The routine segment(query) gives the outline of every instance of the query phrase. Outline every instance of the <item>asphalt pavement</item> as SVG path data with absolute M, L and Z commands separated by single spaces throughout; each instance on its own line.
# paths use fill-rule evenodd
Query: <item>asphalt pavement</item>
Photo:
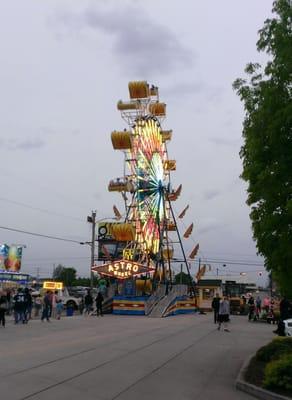
M 159 319 L 140 316 L 123 316 L 85 317 L 81 316 L 67 317 L 50 322 L 34 320 L 25 325 L 15 325 L 9 322 L 5 329 L 0 328 L 0 369 L 1 399 L 18 400 L 60 400 L 154 400 L 213 400 L 222 398 L 226 400 L 253 400 L 250 396 L 235 389 L 235 380 L 244 360 L 257 349 L 272 339 L 274 326 L 257 322 L 249 323 L 245 316 L 231 316 L 230 332 L 218 331 L 210 315 L 184 315 Z

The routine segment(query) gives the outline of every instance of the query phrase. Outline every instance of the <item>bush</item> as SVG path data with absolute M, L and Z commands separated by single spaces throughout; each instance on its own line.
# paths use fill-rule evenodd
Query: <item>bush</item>
M 271 389 L 282 390 L 290 392 L 292 391 L 292 354 L 289 354 L 277 360 L 272 361 L 268 363 L 265 369 L 264 375 L 263 386 L 266 388 Z
M 275 360 L 279 359 L 280 357 L 284 355 L 291 354 L 292 356 L 292 337 L 278 337 L 280 338 L 276 338 L 271 342 L 267 345 L 263 347 L 258 350 L 255 357 L 257 361 L 266 362 L 266 363 Z

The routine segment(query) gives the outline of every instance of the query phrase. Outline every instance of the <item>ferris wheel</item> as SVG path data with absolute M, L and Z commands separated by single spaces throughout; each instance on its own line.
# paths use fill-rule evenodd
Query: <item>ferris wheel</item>
M 125 254 L 141 262 L 154 265 L 157 273 L 164 277 L 171 271 L 170 264 L 173 253 L 172 241 L 170 232 L 176 232 L 182 245 L 171 203 L 177 199 L 181 192 L 181 184 L 176 190 L 172 189 L 170 175 L 176 168 L 176 161 L 168 158 L 167 143 L 172 138 L 172 130 L 162 130 L 162 123 L 166 115 L 166 104 L 159 101 L 158 87 L 150 86 L 145 81 L 129 82 L 129 94 L 131 99 L 127 102 L 119 101 L 117 106 L 128 126 L 124 131 L 113 131 L 111 137 L 113 148 L 124 152 L 124 173 L 122 177 L 111 180 L 108 187 L 109 191 L 120 191 L 124 200 L 126 215 L 123 223 L 114 224 L 112 228 L 113 234 L 117 241 L 124 240 L 125 244 Z

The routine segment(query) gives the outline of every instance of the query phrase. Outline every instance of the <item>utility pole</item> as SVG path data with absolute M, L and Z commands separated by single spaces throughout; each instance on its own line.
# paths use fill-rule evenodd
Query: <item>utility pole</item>
M 183 264 L 181 264 L 180 275 L 180 284 L 182 284 L 182 278 L 183 268 Z
M 91 252 L 90 271 L 90 287 L 92 290 L 93 286 L 93 274 L 92 267 L 94 266 L 95 250 L 95 234 L 96 216 L 96 211 L 92 211 L 92 215 L 87 217 L 87 222 L 91 223 L 92 225 L 92 229 L 91 248 Z

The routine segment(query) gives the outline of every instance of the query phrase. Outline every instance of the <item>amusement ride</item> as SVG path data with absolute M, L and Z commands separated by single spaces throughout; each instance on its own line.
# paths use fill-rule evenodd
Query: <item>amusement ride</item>
M 116 130 L 111 133 L 111 140 L 114 149 L 122 151 L 124 155 L 124 166 L 123 175 L 110 181 L 108 187 L 109 192 L 119 192 L 123 200 L 125 212 L 121 214 L 117 207 L 113 207 L 117 222 L 104 222 L 98 225 L 99 259 L 105 263 L 92 269 L 104 275 L 113 276 L 124 280 L 143 273 L 149 273 L 153 280 L 165 283 L 173 280 L 171 265 L 173 261 L 175 243 L 181 248 L 182 260 L 187 272 L 190 276 L 188 260 L 195 258 L 200 245 L 196 245 L 187 259 L 178 227 L 172 203 L 178 199 L 182 190 L 182 184 L 173 190 L 171 182 L 171 173 L 176 170 L 176 161 L 168 157 L 167 143 L 172 139 L 172 130 L 164 130 L 162 125 L 166 115 L 166 104 L 160 101 L 158 87 L 149 85 L 146 81 L 135 81 L 129 83 L 129 101 L 119 101 L 117 107 L 127 125 L 126 129 L 120 131 Z M 182 237 L 187 238 L 191 235 L 193 228 L 191 223 Z M 177 216 L 183 219 L 189 205 Z

